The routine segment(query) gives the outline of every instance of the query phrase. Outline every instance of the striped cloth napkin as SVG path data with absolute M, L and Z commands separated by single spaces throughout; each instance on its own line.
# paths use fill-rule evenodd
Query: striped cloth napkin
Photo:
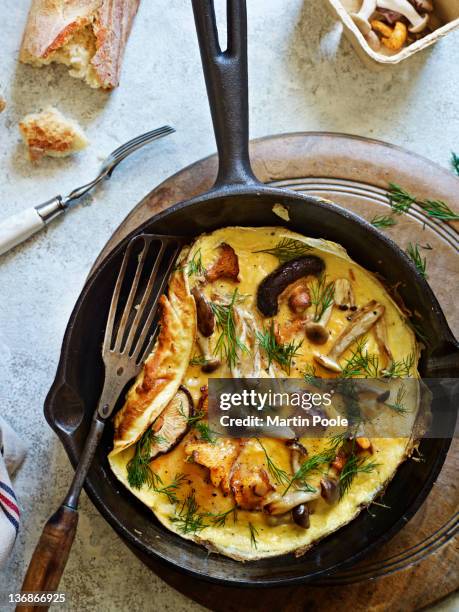
M 25 456 L 26 450 L 24 445 L 9 425 L 0 416 L 0 568 L 5 565 L 9 557 L 17 535 L 19 527 L 19 516 L 20 514 L 16 497 L 11 482 L 11 478 L 23 461 Z

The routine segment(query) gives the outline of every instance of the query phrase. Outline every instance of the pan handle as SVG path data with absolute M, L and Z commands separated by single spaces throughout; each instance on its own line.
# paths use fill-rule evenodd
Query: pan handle
M 248 145 L 248 81 L 247 58 L 247 20 L 245 0 L 227 0 L 227 49 L 222 51 L 219 42 L 213 0 L 192 0 L 194 15 L 202 62 L 218 151 L 219 161 L 218 175 L 214 186 L 214 190 L 229 184 L 253 185 L 259 183 L 253 173 L 250 163 Z

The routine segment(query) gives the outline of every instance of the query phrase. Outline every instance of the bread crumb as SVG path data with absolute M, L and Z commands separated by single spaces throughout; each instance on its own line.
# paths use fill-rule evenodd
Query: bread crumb
M 40 159 L 45 155 L 53 157 L 63 157 L 68 156 L 85 148 L 89 143 L 84 133 L 81 128 L 75 121 L 67 119 L 62 113 L 55 108 L 50 106 L 40 113 L 34 113 L 26 115 L 19 124 L 19 128 L 23 139 L 28 149 L 30 161 L 36 161 Z
M 6 101 L 0 94 L 0 113 L 4 111 L 6 107 Z
M 289 213 L 288 209 L 284 205 L 277 203 L 272 207 L 272 212 L 285 221 L 290 221 Z

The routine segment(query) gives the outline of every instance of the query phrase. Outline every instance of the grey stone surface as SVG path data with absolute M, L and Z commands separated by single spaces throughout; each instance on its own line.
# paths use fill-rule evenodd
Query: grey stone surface
M 29 455 L 15 482 L 22 510 L 22 527 L 13 557 L 0 576 L 0 590 L 17 590 L 43 523 L 61 499 L 72 473 L 65 455 L 42 415 L 43 400 L 55 373 L 62 337 L 73 305 L 95 257 L 121 220 L 152 187 L 177 170 L 215 150 L 190 5 L 187 0 L 143 0 L 126 54 L 121 87 L 110 95 L 92 90 L 67 75 L 64 67 L 49 67 L 39 70 L 16 63 L 29 0 L 3 0 L 0 7 L 2 52 L 0 67 L 0 88 L 9 105 L 0 118 L 0 218 L 79 185 L 95 173 L 103 156 L 131 136 L 168 122 L 177 127 L 177 134 L 159 141 L 130 160 L 84 204 L 43 233 L 0 259 L 0 411 L 29 444 Z M 447 166 L 451 149 L 459 150 L 459 32 L 453 33 L 431 49 L 394 68 L 374 73 L 364 67 L 340 32 L 340 27 L 325 10 L 325 0 L 249 0 L 249 36 L 251 136 L 301 130 L 334 130 L 379 138 L 404 146 Z M 71 610 L 199 610 L 199 606 L 181 596 L 144 568 L 104 522 L 83 493 L 79 531 L 61 587 L 71 596 Z M 46 160 L 34 167 L 27 161 L 16 127 L 22 115 L 51 103 L 82 123 L 93 144 L 84 152 L 70 160 Z

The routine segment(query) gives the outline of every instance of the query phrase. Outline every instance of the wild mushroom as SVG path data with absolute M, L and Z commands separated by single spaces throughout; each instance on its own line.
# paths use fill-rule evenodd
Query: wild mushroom
M 291 440 L 286 441 L 286 446 L 290 448 L 291 452 L 290 459 L 293 472 L 296 473 L 300 469 L 301 465 L 308 456 L 307 450 L 296 438 Z
M 307 530 L 310 526 L 309 509 L 307 504 L 301 504 L 297 506 L 292 510 L 292 517 L 295 523 L 299 526 Z
M 362 335 L 368 331 L 384 313 L 385 307 L 374 300 L 372 300 L 355 315 L 350 322 L 337 338 L 327 355 L 315 354 L 314 358 L 319 364 L 325 368 L 338 373 L 343 371 L 337 360 L 346 349 Z
M 376 10 L 377 6 L 377 0 L 364 0 L 360 9 L 358 13 L 351 13 L 350 15 L 353 20 L 363 35 L 367 35 L 371 30 L 370 19 L 373 14 Z
M 198 329 L 196 336 L 196 341 L 201 352 L 202 356 L 204 360 L 204 364 L 201 366 L 201 370 L 206 373 L 210 373 L 214 371 L 221 365 L 221 361 L 213 354 L 210 347 L 209 338 L 202 335 Z
M 320 497 L 320 490 L 314 490 L 313 492 L 297 490 L 298 491 L 293 491 L 284 495 L 276 495 L 264 508 L 269 514 L 276 515 L 282 514 L 302 504 L 305 504 Z
M 210 283 L 220 279 L 227 279 L 235 282 L 239 282 L 239 265 L 238 258 L 233 248 L 228 243 L 223 243 L 218 247 L 220 252 L 218 257 L 214 264 L 205 273 L 206 280 Z
M 339 310 L 356 310 L 353 291 L 352 286 L 350 282 L 347 278 L 337 278 L 335 282 L 334 301 Z
M 387 335 L 387 328 L 385 320 L 385 317 L 381 317 L 375 324 L 373 329 L 375 337 L 378 347 L 380 355 L 382 358 L 382 371 L 389 369 L 393 361 L 393 357 L 392 353 L 388 344 Z
M 310 256 L 304 256 L 287 262 L 279 266 L 265 278 L 260 284 L 257 291 L 257 304 L 258 308 L 263 315 L 267 317 L 272 317 L 276 315 L 278 311 L 278 296 L 290 285 L 301 278 L 310 275 L 319 276 L 325 268 L 325 263 L 321 258 L 312 255 Z
M 321 491 L 321 495 L 324 500 L 329 504 L 335 503 L 339 499 L 340 493 L 340 489 L 339 480 L 335 478 L 331 477 L 325 477 L 320 480 Z
M 411 24 L 409 28 L 410 32 L 414 33 L 418 33 L 423 31 L 427 25 L 429 18 L 428 12 L 423 17 L 419 14 L 411 3 L 407 0 L 377 0 L 377 6 L 386 9 L 397 12 L 404 16 Z
M 184 387 L 180 386 L 176 394 L 153 424 L 152 429 L 154 435 L 149 454 L 150 461 L 158 456 L 167 453 L 181 441 L 189 428 L 189 418 L 193 416 L 194 411 L 193 400 L 188 390 Z
M 402 21 L 397 21 L 394 28 L 392 28 L 388 25 L 378 20 L 372 20 L 371 24 L 374 30 L 382 34 L 382 44 L 393 51 L 399 51 L 405 43 L 408 37 L 407 27 Z
M 295 286 L 290 293 L 288 299 L 288 305 L 291 311 L 295 314 L 301 314 L 310 306 L 311 302 L 309 292 L 306 284 L 302 283 Z
M 209 303 L 203 293 L 196 287 L 194 287 L 191 292 L 195 300 L 197 313 L 197 326 L 201 334 L 205 337 L 210 337 L 213 333 L 215 329 L 215 316 Z
M 311 320 L 306 323 L 305 328 L 305 332 L 308 339 L 315 344 L 321 345 L 326 343 L 329 338 L 329 332 L 326 326 L 330 318 L 332 312 L 334 301 L 333 303 L 333 299 L 328 306 L 323 312 L 321 316 L 318 321 Z

